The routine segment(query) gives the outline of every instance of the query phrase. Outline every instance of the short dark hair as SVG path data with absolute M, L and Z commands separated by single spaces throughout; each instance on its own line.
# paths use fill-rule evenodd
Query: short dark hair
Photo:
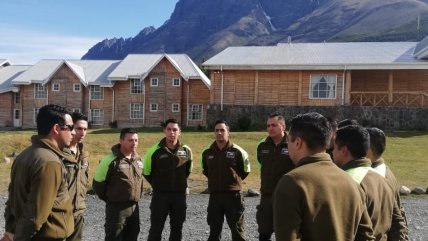
M 171 118 L 169 119 L 167 119 L 163 125 L 163 128 L 167 128 L 165 127 L 170 123 L 177 124 L 181 129 L 180 124 L 177 119 Z
M 342 120 L 338 123 L 337 127 L 340 128 L 347 126 L 354 125 L 359 125 L 358 121 L 355 119 L 345 119 L 343 120 Z
M 218 124 L 225 124 L 228 131 L 230 131 L 230 127 L 228 123 L 224 120 L 217 120 L 214 125 L 214 127 Z
M 338 129 L 336 133 L 336 137 L 335 142 L 337 146 L 341 147 L 346 146 L 349 151 L 354 158 L 361 158 L 366 156 L 370 145 L 370 137 L 368 131 L 364 127 L 357 125 L 350 125 Z
M 386 146 L 386 137 L 384 132 L 380 129 L 375 127 L 370 127 L 372 128 L 367 128 L 370 138 L 370 147 L 375 157 L 380 157 L 384 153 Z
M 88 122 L 88 117 L 83 114 L 79 112 L 74 112 L 71 114 L 72 120 L 73 118 L 73 123 L 75 123 L 80 120 L 82 120 Z
M 39 110 L 37 116 L 37 130 L 39 135 L 45 136 L 49 134 L 52 128 L 55 124 L 57 124 L 61 126 L 64 126 L 66 122 L 65 119 L 65 115 L 68 114 L 70 115 L 70 112 L 63 107 L 56 105 L 51 104 L 43 106 Z
M 126 134 L 137 134 L 137 130 L 133 128 L 123 128 L 120 133 L 120 139 L 122 139 L 123 140 Z
M 318 148 L 326 148 L 330 142 L 331 134 L 331 128 L 330 124 L 324 116 L 318 113 L 314 112 L 309 112 L 311 113 L 300 114 L 293 118 L 290 123 L 290 129 L 289 134 L 292 142 L 298 137 L 302 138 L 306 143 L 307 147 L 312 150 Z
M 285 119 L 284 116 L 283 116 L 280 114 L 276 112 L 271 114 L 267 117 L 269 118 L 273 118 L 278 117 L 279 122 L 280 121 L 284 121 L 285 123 Z

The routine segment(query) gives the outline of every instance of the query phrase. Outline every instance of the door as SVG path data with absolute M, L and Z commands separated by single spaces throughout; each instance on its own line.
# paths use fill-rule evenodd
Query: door
M 14 109 L 13 122 L 13 126 L 16 127 L 20 127 L 20 110 L 18 109 Z

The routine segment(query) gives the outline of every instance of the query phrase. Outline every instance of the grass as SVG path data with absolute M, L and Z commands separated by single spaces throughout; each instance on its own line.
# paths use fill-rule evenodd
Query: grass
M 428 160 L 428 141 L 428 132 L 408 131 L 403 132 L 392 132 L 388 133 L 387 146 L 387 150 L 384 156 L 387 163 L 393 171 L 401 184 L 412 188 L 417 186 L 428 187 L 428 179 L 426 179 L 426 175 Z M 189 186 L 193 192 L 198 192 L 206 188 L 206 178 L 202 175 L 200 161 L 201 154 L 204 149 L 213 142 L 214 137 L 212 132 L 201 132 L 183 131 L 181 138 L 183 142 L 190 146 L 193 152 L 194 166 L 193 172 L 190 177 Z M 99 161 L 102 157 L 110 152 L 110 147 L 119 141 L 119 130 L 115 129 L 98 129 L 96 130 L 90 130 L 85 140 L 90 152 L 90 178 L 92 178 Z M 259 141 L 266 136 L 266 132 L 231 132 L 231 139 L 246 150 L 249 154 L 250 160 L 252 167 L 252 172 L 245 181 L 245 188 L 253 188 L 258 189 L 260 184 L 259 173 L 259 167 L 256 161 L 256 147 Z M 30 144 L 30 137 L 36 132 L 28 131 L 18 131 L 0 132 L 0 158 L 8 156 L 14 151 L 20 152 Z M 163 133 L 158 129 L 140 129 L 139 134 L 139 154 L 144 155 L 149 147 L 155 144 L 163 137 Z M 11 164 L 0 162 L 0 193 L 6 192 L 9 179 Z M 149 187 L 149 183 L 145 182 L 145 187 Z

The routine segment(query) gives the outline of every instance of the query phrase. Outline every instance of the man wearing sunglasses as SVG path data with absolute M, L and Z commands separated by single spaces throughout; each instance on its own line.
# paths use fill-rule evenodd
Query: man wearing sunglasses
M 2 240 L 63 240 L 69 236 L 73 231 L 74 225 L 71 200 L 67 188 L 65 175 L 67 174 L 61 159 L 68 158 L 62 151 L 63 148 L 70 145 L 74 133 L 72 118 L 67 110 L 62 107 L 55 105 L 47 105 L 40 108 L 37 117 L 37 127 L 38 135 L 32 136 L 31 140 L 32 145 L 28 147 L 17 156 L 12 166 L 11 172 L 8 197 L 5 211 L 6 233 Z

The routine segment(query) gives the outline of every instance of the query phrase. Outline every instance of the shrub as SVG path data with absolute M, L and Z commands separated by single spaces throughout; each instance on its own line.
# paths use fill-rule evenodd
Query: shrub
M 118 124 L 117 126 L 117 120 L 116 120 L 109 122 L 109 127 L 112 128 L 117 128 Z
M 238 118 L 237 123 L 239 130 L 244 131 L 250 130 L 249 129 L 251 125 L 251 121 L 250 117 L 246 116 L 242 116 Z

